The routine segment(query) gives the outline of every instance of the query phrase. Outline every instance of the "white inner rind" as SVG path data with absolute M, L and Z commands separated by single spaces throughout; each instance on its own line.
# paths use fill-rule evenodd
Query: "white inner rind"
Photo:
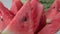
M 54 34 L 60 34 L 60 30 L 59 30 Z

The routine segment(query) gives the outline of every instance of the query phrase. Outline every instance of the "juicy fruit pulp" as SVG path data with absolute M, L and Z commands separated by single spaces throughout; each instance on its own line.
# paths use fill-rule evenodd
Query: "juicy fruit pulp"
M 41 22 L 44 21 L 43 18 L 45 18 L 43 14 L 45 12 L 43 11 L 43 6 L 40 3 L 38 3 L 38 1 L 34 0 L 30 3 L 30 1 L 29 0 L 26 1 L 26 3 L 22 7 L 17 13 L 12 21 L 11 21 L 11 23 L 7 26 L 7 28 L 1 33 L 8 34 L 9 32 L 10 34 L 28 34 L 29 32 L 30 34 L 34 34 L 36 32 L 37 34 L 38 30 L 41 30 L 45 26 L 45 22 Z M 37 28 L 40 27 L 40 28 L 37 30 Z M 42 21 L 40 21 L 41 19 L 42 18 Z M 32 4 L 32 2 L 34 3 Z M 42 27 L 40 27 L 42 25 Z M 34 6 L 36 6 L 34 7 Z M 37 12 L 37 11 L 39 11 Z M 37 19 L 39 19 L 37 20 Z M 36 3 L 36 4 L 35 4 Z M 31 4 L 31 5 L 30 5 Z M 41 7 L 40 7 L 41 6 Z M 39 7 L 40 7 L 40 8 Z M 42 8 L 42 9 L 41 8 Z M 36 13 L 35 12 L 36 12 Z M 43 18 L 42 18 L 43 17 Z M 24 21 L 25 20 L 25 21 Z M 41 23 L 41 24 L 40 23 Z M 43 24 L 43 25 L 42 25 Z
M 46 34 L 44 33 L 49 34 L 55 34 L 55 33 L 60 27 L 60 15 L 59 17 L 60 14 L 58 9 L 60 8 L 60 2 L 59 4 L 60 1 L 59 0 L 55 0 L 55 1 L 50 8 L 47 13 L 44 12 L 44 8 L 42 4 L 38 2 L 40 1 L 36 0 L 26 0 L 26 2 L 24 4 L 20 1 L 22 0 L 12 0 L 12 5 L 10 10 L 9 10 L 4 6 L 2 2 L 0 2 L 0 30 L 1 34 Z M 46 19 L 48 23 L 47 25 L 46 23 Z

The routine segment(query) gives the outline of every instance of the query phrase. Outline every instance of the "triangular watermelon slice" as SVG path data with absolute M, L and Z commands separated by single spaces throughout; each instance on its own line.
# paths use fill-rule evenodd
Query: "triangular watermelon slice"
M 1 34 L 33 34 L 33 29 L 32 24 L 31 13 L 31 9 L 30 2 L 31 1 L 27 0 L 25 4 L 23 6 L 18 12 L 14 18 L 11 22 L 7 27 Z
M 46 24 L 46 20 L 44 14 L 44 10 L 43 5 L 36 0 L 32 0 L 31 2 L 32 14 L 33 26 L 33 27 L 35 34 L 43 28 Z
M 0 32 L 9 24 L 12 19 L 14 15 L 11 13 L 10 12 L 7 8 L 4 7 L 1 1 L 0 2 Z
M 59 11 L 58 11 L 60 7 L 59 8 L 60 2 L 59 4 L 60 1 L 56 0 L 56 8 L 55 8 L 58 13 L 56 14 L 54 11 L 55 15 L 53 19 L 51 20 L 53 21 L 48 22 L 50 23 L 46 25 L 38 34 L 56 34 L 60 28 L 60 15 Z M 52 12 L 52 14 L 53 14 L 53 13 Z
M 56 34 L 56 33 L 60 28 L 60 13 L 56 15 L 50 23 L 52 24 L 48 24 L 37 34 Z
M 47 23 L 51 22 L 54 17 L 60 12 L 58 11 L 57 10 L 57 1 L 55 0 L 54 2 L 49 9 L 46 14 L 47 19 Z

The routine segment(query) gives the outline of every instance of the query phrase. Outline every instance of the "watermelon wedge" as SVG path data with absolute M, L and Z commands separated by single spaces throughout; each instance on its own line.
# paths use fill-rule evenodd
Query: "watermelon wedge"
M 32 13 L 31 17 L 32 16 L 33 23 L 33 27 L 35 34 L 39 32 L 37 31 L 40 31 L 46 24 L 46 20 L 44 14 L 44 10 L 43 5 L 36 0 L 32 0 L 31 3 Z M 39 27 L 40 27 L 40 28 L 39 29 Z
M 57 1 L 55 0 L 54 2 L 49 9 L 46 14 L 47 20 L 47 21 L 45 22 L 50 23 L 55 16 L 60 12 L 56 10 L 59 8 L 57 8 L 58 4 L 57 6 Z
M 47 24 L 38 34 L 56 34 L 56 33 L 60 28 L 60 13 L 58 13 L 51 22 L 51 24 Z
M 27 0 L 25 4 L 23 6 L 17 13 L 16 15 L 11 22 L 7 27 L 2 33 L 3 34 L 33 34 L 33 29 L 32 25 L 31 12 L 30 2 L 31 1 Z
M 6 7 L 5 8 L 1 1 L 0 0 L 0 15 L 1 13 L 0 18 L 0 32 L 7 26 L 12 19 L 14 15 L 11 13 L 10 12 Z M 3 27 L 2 28 L 2 26 L 3 26 Z

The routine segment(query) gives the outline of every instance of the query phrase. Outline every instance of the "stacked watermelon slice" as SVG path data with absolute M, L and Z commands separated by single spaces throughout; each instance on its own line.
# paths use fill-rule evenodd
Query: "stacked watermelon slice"
M 58 31 L 59 33 L 60 25 L 60 0 L 55 0 L 53 4 L 51 6 L 47 12 L 48 13 L 45 13 L 47 20 L 46 18 L 46 22 L 49 24 L 45 25 L 45 27 L 37 34 L 57 34 Z
M 1 34 L 37 34 L 46 24 L 46 18 L 44 14 L 44 9 L 42 4 L 37 1 L 39 0 L 33 0 L 29 1 L 31 0 L 25 0 L 27 1 L 23 4 L 20 0 L 12 0 L 12 5 L 10 10 L 5 7 L 1 1 L 0 2 L 0 30 Z
M 10 10 L 4 6 L 2 2 L 0 0 L 0 34 L 55 34 L 57 30 L 58 31 L 60 28 L 60 11 L 59 13 L 60 9 L 60 0 L 55 0 L 55 1 L 46 13 L 45 14 L 44 9 L 43 5 L 38 1 L 40 0 L 26 0 L 26 2 L 24 3 L 21 2 L 21 0 L 12 0 L 12 5 L 10 9 Z M 46 23 L 47 23 L 47 24 L 46 25 Z

